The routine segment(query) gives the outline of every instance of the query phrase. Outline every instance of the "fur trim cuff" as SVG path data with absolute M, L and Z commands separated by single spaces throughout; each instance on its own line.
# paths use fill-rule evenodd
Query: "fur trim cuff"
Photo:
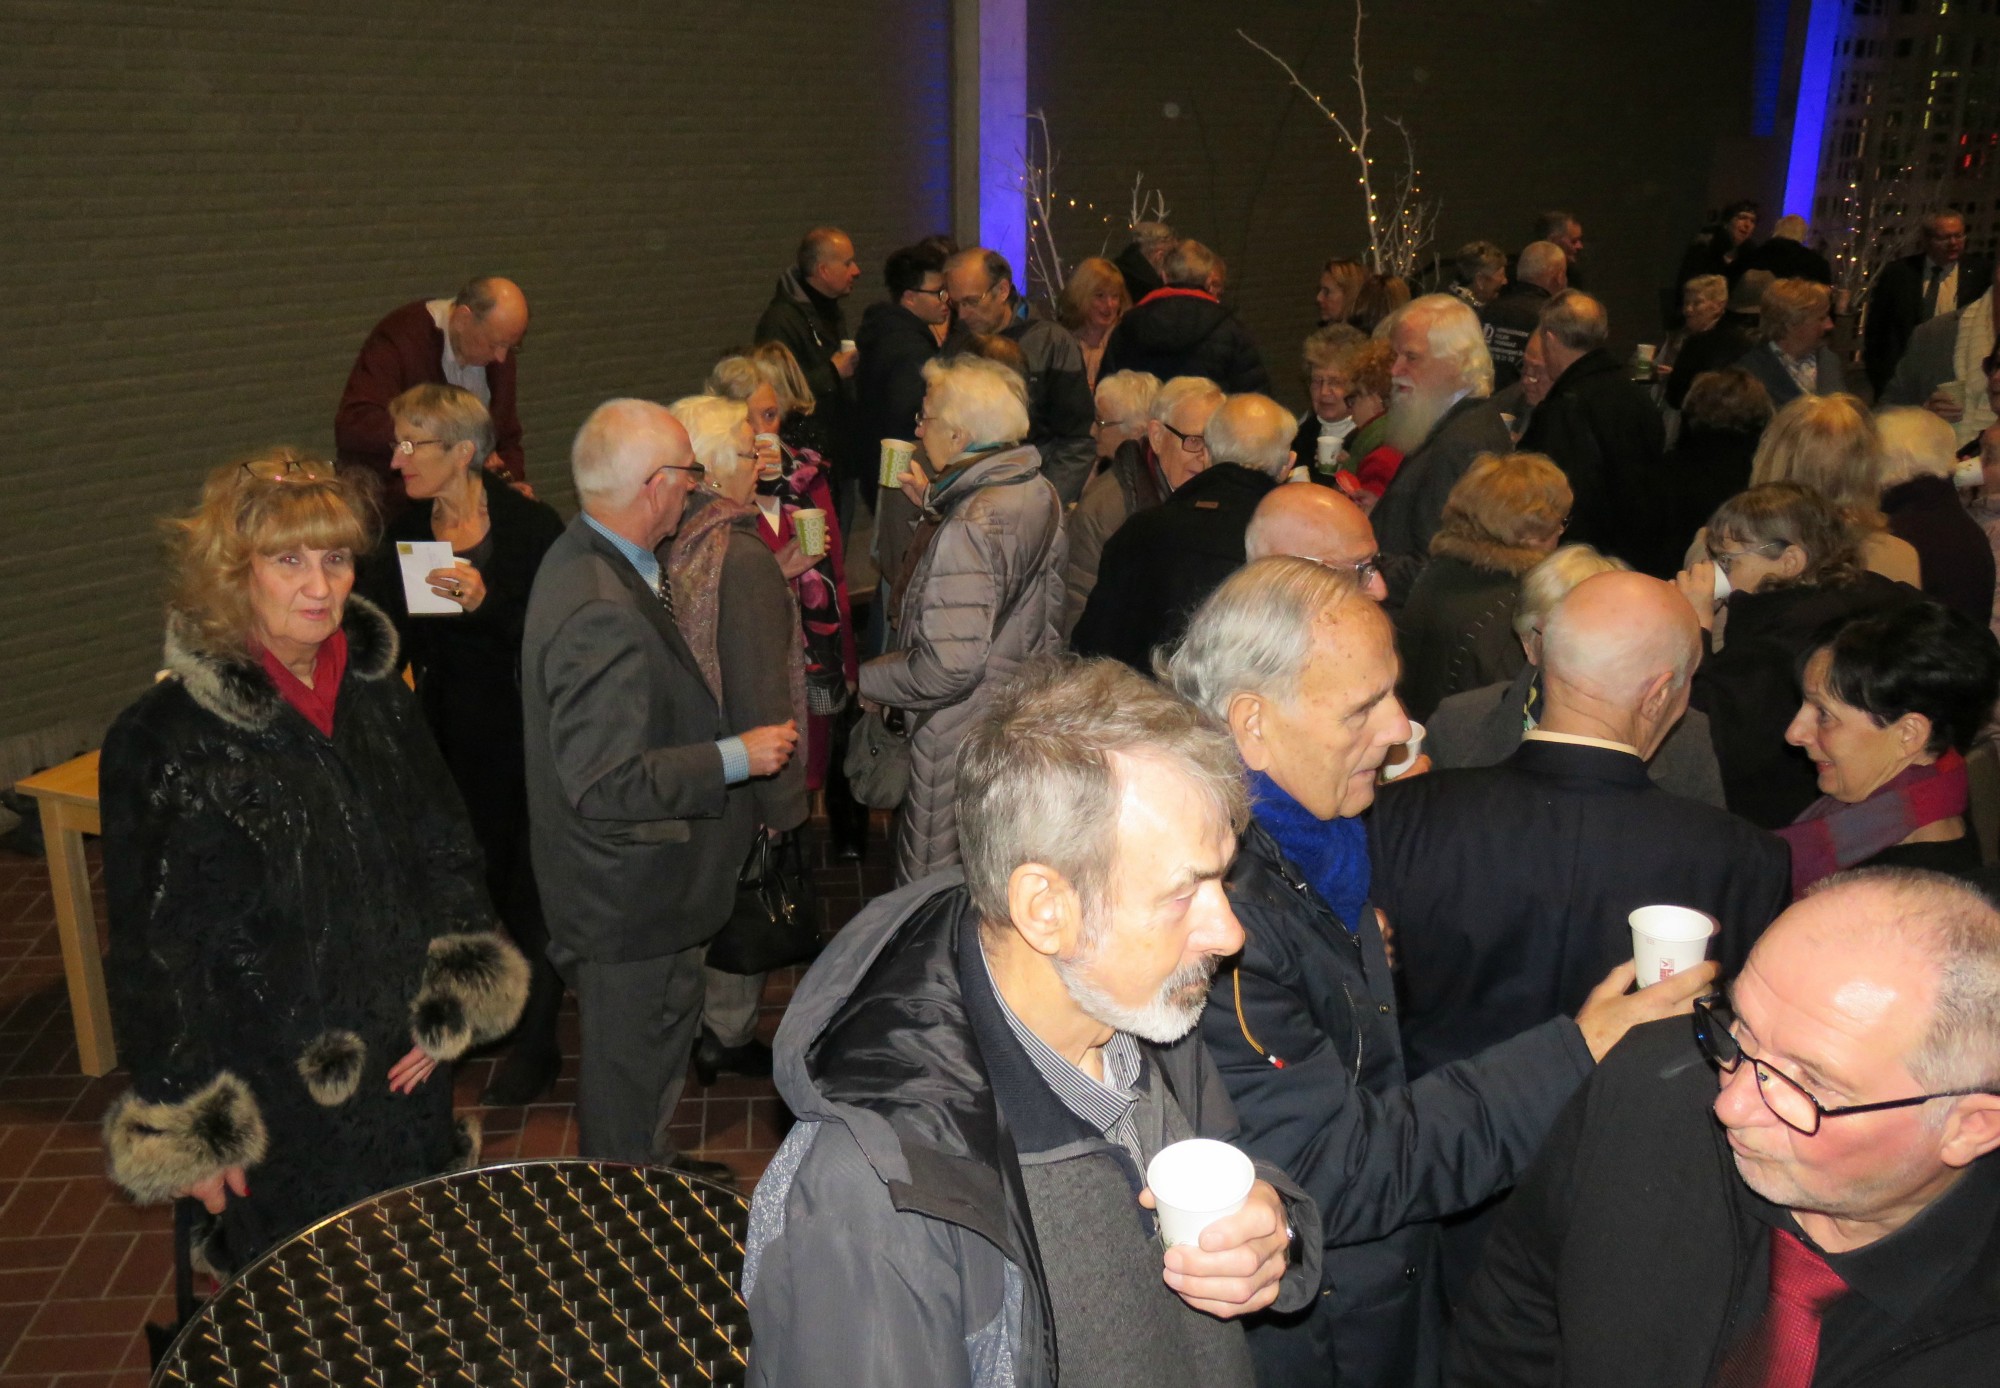
M 310 1043 L 296 1061 L 296 1067 L 314 1100 L 322 1106 L 335 1107 L 351 1098 L 359 1086 L 366 1055 L 365 1043 L 355 1032 L 344 1030 L 331 1030 L 321 1034 Z
M 445 1171 L 449 1173 L 474 1169 L 479 1165 L 483 1140 L 483 1128 L 480 1116 L 468 1114 L 458 1117 L 455 1122 L 451 1155 Z
M 234 1074 L 224 1070 L 200 1091 L 179 1103 L 145 1102 L 130 1092 L 120 1097 L 107 1112 L 103 1125 L 108 1151 L 110 1177 L 142 1204 L 169 1201 L 230 1167 L 252 1167 L 264 1157 L 267 1145 L 266 1127 L 249 1086 Z
M 530 964 L 512 944 L 494 932 L 449 933 L 431 940 L 423 981 L 412 1007 L 412 1033 L 416 1043 L 437 1061 L 455 1060 L 472 1046 L 503 1036 L 516 1024 L 526 1001 L 530 975 Z

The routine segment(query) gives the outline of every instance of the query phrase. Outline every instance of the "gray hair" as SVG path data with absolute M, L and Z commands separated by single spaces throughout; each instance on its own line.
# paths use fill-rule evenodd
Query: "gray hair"
M 1063 874 L 1093 918 L 1108 904 L 1116 863 L 1118 810 L 1121 783 L 1114 756 L 1143 757 L 1167 763 L 1190 781 L 1216 817 L 1240 834 L 1249 816 L 1241 762 L 1231 737 L 1200 710 L 1115 660 L 1052 656 L 1029 662 L 1003 684 L 960 748 L 955 788 L 960 850 L 972 904 L 987 925 L 1008 920 L 1008 888 L 1014 870 L 1027 863 L 1041 863 Z
M 934 358 L 924 363 L 922 370 L 933 412 L 942 421 L 967 433 L 973 446 L 1016 443 L 1026 438 L 1030 430 L 1025 383 L 1019 375 L 998 361 L 963 355 L 945 359 Z
M 1095 401 L 1098 417 L 1110 420 L 1125 428 L 1144 423 L 1149 418 L 1161 387 L 1158 377 L 1148 373 L 1124 369 L 1108 375 L 1099 381 L 1095 395 Z
M 1587 579 L 1601 573 L 1630 571 L 1631 566 L 1622 559 L 1602 554 L 1591 545 L 1578 543 L 1558 548 L 1523 576 L 1512 622 L 1514 633 L 1524 641 L 1538 630 L 1549 614 L 1567 593 Z
M 1374 609 L 1353 572 L 1301 558 L 1276 556 L 1255 561 L 1236 571 L 1197 609 L 1181 642 L 1169 653 L 1155 652 L 1154 667 L 1161 678 L 1216 719 L 1227 721 L 1229 702 L 1239 693 L 1255 693 L 1286 704 L 1296 697 L 1301 677 L 1312 655 L 1315 627 L 1322 615 L 1352 600 Z
M 1453 295 L 1433 294 L 1419 297 L 1392 314 L 1385 322 L 1389 334 L 1404 321 L 1422 324 L 1431 353 L 1456 365 L 1460 386 L 1474 397 L 1486 398 L 1492 394 L 1494 376 L 1492 362 L 1478 314 Z
M 704 383 L 704 393 L 746 402 L 761 387 L 771 383 L 758 363 L 748 356 L 739 353 L 725 356 L 717 361 Z
M 1213 274 L 1220 270 L 1226 272 L 1226 267 L 1221 257 L 1200 242 L 1190 239 L 1181 241 L 1168 253 L 1161 267 L 1161 277 L 1166 286 L 1204 289 Z
M 496 285 L 504 282 L 502 277 L 488 274 L 474 277 L 459 290 L 453 300 L 454 307 L 467 307 L 475 319 L 482 320 L 490 313 L 497 303 Z
M 1683 285 L 1683 296 L 1691 295 L 1699 302 L 1711 302 L 1718 305 L 1726 305 L 1729 297 L 1728 281 L 1721 274 L 1704 274 L 1691 277 Z
M 817 269 L 820 264 L 831 259 L 838 240 L 846 237 L 846 233 L 836 226 L 818 226 L 809 230 L 802 239 L 797 249 L 795 262 L 801 278 L 808 277 Z
M 1562 248 L 1546 240 L 1532 242 L 1522 250 L 1517 260 L 1517 275 L 1521 280 L 1534 283 L 1541 283 L 1555 270 L 1566 266 L 1567 260 Z
M 1232 463 L 1258 471 L 1283 482 L 1292 466 L 1291 443 L 1297 432 L 1297 420 L 1279 403 L 1262 394 L 1246 393 L 1227 396 L 1209 420 L 1205 432 L 1210 463 Z
M 1218 406 L 1227 396 L 1212 380 L 1205 377 L 1179 376 L 1170 379 L 1160 386 L 1152 402 L 1150 418 L 1161 423 L 1168 423 L 1174 410 L 1184 403 L 1195 400 L 1211 401 Z
M 1585 353 L 1603 348 L 1609 337 L 1608 315 L 1601 301 L 1574 289 L 1564 291 L 1541 308 L 1538 320 L 1540 329 L 1569 351 Z
M 1505 252 L 1495 243 L 1483 240 L 1475 240 L 1460 247 L 1453 256 L 1454 271 L 1459 282 L 1469 286 L 1481 272 L 1489 273 L 1503 269 L 1506 263 Z
M 667 411 L 655 402 L 631 398 L 614 398 L 598 406 L 581 426 L 572 444 L 571 464 L 574 489 L 587 509 L 616 509 L 631 503 L 657 466 L 660 447 L 672 443 L 680 428 Z
M 388 408 L 392 419 L 403 421 L 432 435 L 447 452 L 461 443 L 472 443 L 471 467 L 479 468 L 494 451 L 496 440 L 495 429 L 488 408 L 470 392 L 454 385 L 425 383 L 406 390 L 392 400 Z
M 1803 243 L 1808 233 L 1808 223 L 1804 217 L 1796 214 L 1787 214 L 1779 218 L 1773 228 L 1772 239 L 1780 239 Z
M 1891 897 L 1893 915 L 1866 924 L 1920 949 L 1938 968 L 1930 1030 L 1905 1062 L 1912 1076 L 1926 1090 L 1966 1089 L 2000 1090 L 2000 910 L 1973 886 L 1939 873 L 1914 869 L 1864 868 L 1828 876 L 1807 890 L 1809 896 L 1861 888 L 1876 889 Z
M 735 476 L 755 463 L 739 457 L 734 431 L 748 420 L 745 402 L 720 395 L 705 394 L 684 397 L 668 407 L 670 414 L 679 421 L 688 434 L 695 458 L 706 470 L 705 482 L 712 486 Z
M 1881 442 L 1883 458 L 1880 480 L 1884 489 L 1921 476 L 1950 477 L 1956 467 L 1956 433 L 1951 425 L 1928 410 L 1915 407 L 1894 407 L 1877 411 L 1875 421 Z
M 1143 254 L 1149 254 L 1176 243 L 1178 239 L 1172 225 L 1159 221 L 1144 221 L 1132 225 L 1131 233 Z
M 1760 301 L 1761 330 L 1767 339 L 1776 339 L 1809 322 L 1824 319 L 1830 311 L 1831 291 L 1826 285 L 1799 278 L 1776 279 L 1764 292 Z

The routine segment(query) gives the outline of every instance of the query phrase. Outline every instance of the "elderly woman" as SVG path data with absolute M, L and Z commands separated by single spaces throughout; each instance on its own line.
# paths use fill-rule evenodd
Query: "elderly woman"
M 1978 845 L 1966 830 L 1968 786 L 1964 754 L 1988 720 L 2000 693 L 2000 652 L 1984 624 L 1928 600 L 1899 613 L 1863 616 L 1820 635 L 1802 664 L 1803 699 L 1784 736 L 1811 759 L 1822 796 L 1779 833 L 1791 846 L 1795 895 L 1832 873 L 1859 866 L 1921 868 L 1961 875 L 1976 874 L 1983 866 Z
M 917 431 L 924 459 L 905 476 L 903 489 L 925 512 L 914 547 L 918 552 L 904 585 L 891 595 L 891 650 L 861 667 L 860 691 L 867 707 L 897 713 L 910 731 L 911 775 L 896 827 L 896 881 L 901 884 L 960 861 L 955 800 L 956 753 L 966 731 L 985 711 L 993 688 L 1025 661 L 1059 647 L 1065 555 L 1063 507 L 1054 489 L 1041 475 L 1036 450 L 1021 442 L 1029 432 L 1025 387 L 1013 372 L 982 359 L 962 357 L 925 364 L 926 396 Z
M 1825 342 L 1833 329 L 1830 288 L 1825 285 L 1801 279 L 1776 279 L 1764 292 L 1760 305 L 1760 345 L 1753 347 L 1735 363 L 1757 376 L 1780 408 L 1801 397 L 1828 396 L 1845 390 L 1845 372 L 1839 358 Z
M 1074 335 L 1083 353 L 1087 382 L 1094 392 L 1099 384 L 1100 365 L 1109 335 L 1133 304 L 1122 273 L 1111 260 L 1092 256 L 1080 262 L 1065 282 L 1059 301 L 1058 321 Z
M 1378 501 L 1402 464 L 1403 453 L 1388 440 L 1389 424 L 1388 405 L 1393 393 L 1392 367 L 1395 349 L 1383 339 L 1371 339 L 1352 350 L 1345 362 L 1349 382 L 1348 405 L 1354 428 L 1346 439 L 1342 470 L 1334 476 L 1335 484 L 1367 512 Z
M 1479 457 L 1449 493 L 1440 528 L 1430 542 L 1431 559 L 1417 579 L 1396 628 L 1403 669 L 1399 692 L 1412 717 L 1427 718 L 1445 696 L 1514 677 L 1523 665 L 1523 651 L 1511 627 L 1522 577 L 1553 552 L 1567 523 L 1573 495 L 1563 472 L 1544 456 L 1533 454 L 1486 455 Z
M 1953 426 L 1926 409 L 1906 407 L 1882 410 L 1876 418 L 1883 449 L 1881 507 L 1891 533 L 1910 544 L 1917 554 L 1925 594 L 1983 624 L 1990 620 L 1995 594 L 1995 561 L 1985 535 L 1959 499 L 1953 478 L 1957 463 Z
M 799 612 L 779 560 L 756 533 L 765 523 L 754 501 L 760 473 L 769 463 L 758 451 L 745 404 L 722 396 L 706 395 L 679 399 L 668 409 L 688 432 L 696 463 L 704 469 L 700 491 L 691 496 L 665 563 L 675 619 L 722 714 L 728 735 L 792 720 L 807 725 L 807 694 Z M 706 970 L 703 1032 L 692 1058 L 702 1084 L 711 1086 L 720 1072 L 769 1075 L 771 1051 L 754 1036 L 765 974 L 738 975 Z M 803 759 L 795 757 L 776 775 L 751 782 L 758 822 L 773 839 L 790 833 L 806 821 L 808 806 Z
M 451 1061 L 513 1027 L 528 989 L 529 965 L 492 927 L 476 840 L 452 778 L 403 680 L 395 627 L 376 606 L 352 594 L 355 558 L 370 542 L 359 499 L 330 465 L 279 450 L 211 473 L 196 512 L 174 523 L 164 676 L 118 717 L 105 740 L 101 777 L 110 948 L 106 974 L 121 1053 L 132 1083 L 104 1118 L 111 1177 L 140 1202 L 184 1200 L 199 1255 L 221 1272 L 236 1270 L 281 1237 L 360 1198 L 474 1160 L 477 1140 L 453 1128 Z
M 1852 395 L 1843 393 L 1798 399 L 1780 409 L 1762 435 L 1751 467 L 1751 485 L 1791 480 L 1812 489 L 1834 504 L 1858 533 L 1864 567 L 1891 579 L 1918 587 L 1921 577 L 1920 559 L 1912 545 L 1890 533 L 1880 507 L 1884 458 L 1879 431 L 1865 404 Z
M 1728 303 L 1728 281 L 1720 274 L 1697 275 L 1682 285 L 1680 299 L 1682 325 L 1668 333 L 1658 349 L 1655 360 L 1655 372 L 1663 379 L 1669 378 L 1682 351 L 1689 339 L 1713 329 L 1720 321 Z M 1678 407 L 1683 396 L 1675 395 L 1667 400 L 1670 405 Z
M 1332 487 L 1346 451 L 1347 440 L 1356 427 L 1348 397 L 1354 386 L 1347 366 L 1355 351 L 1369 340 L 1361 331 L 1347 324 L 1333 324 L 1318 329 L 1304 341 L 1301 370 L 1311 406 L 1299 419 L 1299 428 L 1291 447 L 1298 465 L 1308 468 L 1311 479 Z
M 1679 574 L 1677 582 L 1703 627 L 1708 648 L 1692 681 L 1691 705 L 1707 714 L 1729 809 L 1765 829 L 1788 825 L 1815 797 L 1813 767 L 1786 747 L 1782 736 L 1798 705 L 1797 663 L 1823 625 L 1863 614 L 1900 611 L 1921 600 L 1918 592 L 1861 567 L 1860 536 L 1851 520 L 1824 496 L 1793 481 L 1758 485 L 1719 506 L 1704 531 L 1704 558 Z
M 1158 379 L 1149 373 L 1121 371 L 1108 376 L 1097 386 L 1094 432 L 1099 452 L 1097 470 L 1067 519 L 1068 557 L 1065 568 L 1066 598 L 1061 632 L 1066 639 L 1080 617 L 1095 582 L 1104 542 L 1132 511 L 1159 504 L 1167 492 L 1159 465 L 1151 453 L 1149 426 L 1161 388 Z
M 399 395 L 389 406 L 396 443 L 390 463 L 403 481 L 410 503 L 386 529 L 381 541 L 359 568 L 358 590 L 392 619 L 413 674 L 418 703 L 463 799 L 484 858 L 486 889 L 501 920 L 533 968 L 533 985 L 509 1054 L 481 1098 L 489 1106 L 529 1104 L 552 1087 L 561 1066 L 555 1027 L 563 986 L 547 956 L 548 934 L 531 860 L 519 670 L 522 635 L 530 592 L 544 554 L 562 532 L 563 522 L 553 509 L 520 493 L 482 465 L 494 450 L 493 424 L 479 398 L 455 386 L 424 384 Z M 455 605 L 450 613 L 410 613 L 398 559 L 399 545 L 440 540 L 452 545 L 453 563 L 428 574 L 429 592 Z

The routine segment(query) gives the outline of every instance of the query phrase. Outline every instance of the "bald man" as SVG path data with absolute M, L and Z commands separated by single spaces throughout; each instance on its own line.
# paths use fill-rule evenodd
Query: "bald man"
M 1245 535 L 1246 563 L 1273 556 L 1297 556 L 1352 573 L 1370 599 L 1379 603 L 1387 599 L 1387 589 L 1380 570 L 1380 553 L 1369 520 L 1355 503 L 1334 489 L 1308 485 L 1283 485 L 1272 490 L 1257 506 Z
M 482 276 L 469 281 L 454 297 L 414 301 L 397 308 L 375 325 L 360 349 L 337 408 L 335 430 L 338 465 L 366 474 L 380 490 L 386 521 L 408 502 L 401 473 L 390 466 L 397 444 L 388 404 L 404 391 L 421 384 L 452 384 L 472 392 L 492 416 L 496 442 L 493 456 L 482 461 L 527 491 L 521 426 L 516 403 L 515 356 L 529 328 L 528 304 L 519 286 L 504 277 Z

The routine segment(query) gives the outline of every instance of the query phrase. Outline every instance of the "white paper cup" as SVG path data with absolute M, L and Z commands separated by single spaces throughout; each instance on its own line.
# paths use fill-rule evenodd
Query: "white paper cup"
M 1698 966 L 1706 957 L 1709 941 L 1719 928 L 1715 919 L 1702 912 L 1672 905 L 1652 905 L 1633 910 L 1627 918 L 1632 931 L 1638 987 L 1646 987 Z
M 827 536 L 827 525 L 825 511 L 815 508 L 802 508 L 791 513 L 796 536 L 803 554 L 814 557 L 826 554 Z
M 1713 583 L 1714 601 L 1719 604 L 1725 601 L 1729 596 L 1732 590 L 1732 585 L 1727 571 L 1723 569 L 1721 565 L 1717 564 L 1713 566 Z
M 1412 769 L 1421 754 L 1426 731 L 1424 725 L 1415 720 L 1410 720 L 1411 737 L 1403 744 L 1391 750 L 1391 754 L 1384 762 L 1380 772 L 1383 783 L 1394 781 Z
M 1957 461 L 1953 475 L 1954 484 L 1959 490 L 1966 491 L 1981 488 L 1984 484 L 1984 471 L 1980 457 L 1975 456 Z
M 1323 471 L 1331 471 L 1336 468 L 1341 439 L 1323 432 L 1318 438 L 1316 444 L 1316 464 Z
M 1248 1155 L 1221 1141 L 1197 1138 L 1170 1144 L 1157 1153 L 1148 1165 L 1146 1179 L 1155 1198 L 1162 1240 L 1169 1245 L 1198 1245 L 1201 1232 L 1211 1224 L 1242 1209 L 1256 1179 L 1254 1166 Z
M 1657 345 L 1648 343 L 1641 343 L 1634 346 L 1634 361 L 1641 365 L 1650 367 L 1655 361 Z
M 899 485 L 903 473 L 907 471 L 914 458 L 916 447 L 915 442 L 895 439 L 882 439 L 880 445 L 879 483 L 883 488 L 893 488 Z
M 853 339 L 842 339 L 840 342 L 840 351 L 843 353 L 851 353 L 857 351 L 857 342 Z

